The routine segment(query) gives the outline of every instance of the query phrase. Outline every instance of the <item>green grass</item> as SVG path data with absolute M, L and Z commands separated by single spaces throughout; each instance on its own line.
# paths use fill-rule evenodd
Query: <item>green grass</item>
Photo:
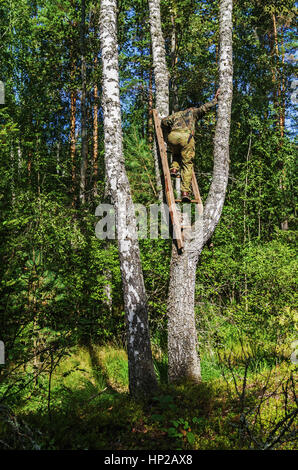
M 206 449 L 247 449 L 250 442 L 242 437 L 240 414 L 241 404 L 233 383 L 233 375 L 226 364 L 220 364 L 217 355 L 203 354 L 201 362 L 202 370 L 202 383 L 198 385 L 190 384 L 173 385 L 167 383 L 167 357 L 159 351 L 153 360 L 160 384 L 160 394 L 145 402 L 133 400 L 128 394 L 128 366 L 126 352 L 120 347 L 113 345 L 100 346 L 94 345 L 87 347 L 77 347 L 70 350 L 68 355 L 63 357 L 52 376 L 50 402 L 48 393 L 49 377 L 47 373 L 40 377 L 38 384 L 30 387 L 11 403 L 9 411 L 0 411 L 0 445 L 15 448 L 68 449 L 105 449 L 118 450 L 143 449 L 147 450 Z M 266 362 L 261 367 L 252 365 L 248 375 L 244 410 L 249 425 L 254 423 L 254 432 L 259 442 L 265 441 L 276 420 L 282 417 L 284 405 L 282 384 L 290 389 L 290 382 L 284 382 L 294 370 L 286 361 L 275 368 Z M 234 348 L 233 355 L 234 372 L 239 390 L 241 390 L 243 365 L 242 350 Z M 270 372 L 267 395 L 272 396 L 262 404 L 262 416 L 249 414 L 249 410 L 257 409 L 266 376 Z M 293 396 L 289 393 L 287 406 L 293 409 Z M 282 444 L 281 448 L 292 448 L 294 444 L 290 442 Z M 226 379 L 222 377 L 222 368 L 226 367 Z M 17 424 L 17 428 L 10 423 L 14 420 Z M 27 432 L 19 432 L 24 428 Z

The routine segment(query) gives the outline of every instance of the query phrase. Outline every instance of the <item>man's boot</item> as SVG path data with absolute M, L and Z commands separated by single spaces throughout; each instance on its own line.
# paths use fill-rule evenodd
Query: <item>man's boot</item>
M 191 201 L 190 197 L 188 192 L 184 191 L 183 191 L 181 195 L 182 197 L 182 202 L 190 203 Z
M 177 169 L 175 168 L 171 168 L 170 171 L 170 175 L 173 177 L 177 177 L 179 174 Z

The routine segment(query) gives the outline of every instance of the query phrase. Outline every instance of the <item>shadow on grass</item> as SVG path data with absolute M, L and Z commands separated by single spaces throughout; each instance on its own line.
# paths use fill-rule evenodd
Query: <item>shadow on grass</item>
M 87 347 L 90 357 L 93 376 L 97 381 L 99 378 L 103 378 L 106 384 L 106 389 L 108 390 L 109 394 L 118 393 L 117 391 L 110 382 L 110 380 L 107 369 L 106 370 L 104 366 L 100 361 L 98 355 L 96 352 L 94 347 L 90 341 Z
M 6 433 L 7 444 L 14 448 L 38 448 L 51 450 L 78 449 L 101 450 L 145 450 L 230 449 L 245 448 L 245 444 L 239 442 L 239 401 L 229 377 L 230 390 L 227 390 L 227 383 L 218 377 L 219 368 L 215 363 L 203 358 L 203 382 L 199 384 L 186 383 L 176 384 L 167 384 L 167 359 L 164 354 L 154 359 L 154 366 L 159 379 L 160 393 L 145 401 L 135 400 L 128 393 L 127 359 L 124 351 L 116 348 L 91 345 L 71 353 L 56 371 L 52 383 L 50 414 L 48 412 L 48 379 L 46 375 L 27 403 L 27 407 L 22 406 L 16 407 L 15 418 L 22 426 Z M 259 399 L 263 377 L 260 376 L 260 384 L 257 380 L 248 384 L 245 403 L 250 406 L 255 406 Z M 23 423 L 31 429 L 31 439 L 26 441 L 26 428 Z M 0 425 L 0 442 L 2 439 L 2 429 Z
M 195 411 L 199 416 L 210 408 L 213 395 L 205 384 L 194 387 L 187 385 L 175 387 L 167 385 L 167 361 L 163 358 L 154 362 L 160 381 L 160 394 L 145 401 L 135 400 L 130 396 L 124 386 L 126 380 L 121 357 L 119 359 L 119 352 L 108 350 L 100 351 L 91 344 L 87 349 L 90 359 L 88 371 L 86 349 L 68 359 L 67 366 L 62 364 L 61 370 L 57 371 L 53 385 L 50 416 L 48 412 L 46 392 L 47 384 L 35 391 L 36 399 L 26 410 L 20 408 L 16 419 L 26 422 L 30 429 L 34 430 L 34 437 L 38 448 L 49 450 L 87 449 L 94 450 L 127 450 L 131 449 L 142 450 L 173 450 L 181 448 L 191 448 L 187 438 L 179 429 L 173 434 L 173 422 L 185 423 L 193 418 Z M 14 443 L 15 448 L 23 448 L 25 443 Z M 120 380 L 120 386 L 114 386 L 116 375 Z M 28 441 L 25 448 L 32 448 L 32 443 Z M 103 359 L 111 362 L 103 364 Z M 199 405 L 194 408 L 194 400 Z

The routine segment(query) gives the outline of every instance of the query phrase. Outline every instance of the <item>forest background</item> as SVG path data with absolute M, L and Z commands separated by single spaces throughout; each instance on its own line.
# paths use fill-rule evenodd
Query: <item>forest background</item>
M 1 174 L 1 293 L 0 338 L 5 347 L 5 364 L 0 366 L 0 445 L 4 448 L 117 448 L 121 449 L 172 448 L 294 448 L 293 422 L 297 414 L 293 352 L 297 337 L 295 221 L 296 211 L 295 177 L 297 88 L 295 47 L 296 9 L 294 1 L 234 1 L 233 26 L 234 84 L 230 146 L 230 172 L 227 194 L 221 219 L 212 238 L 203 251 L 198 267 L 195 302 L 199 349 L 202 363 L 202 386 L 183 384 L 175 386 L 167 382 L 167 328 L 166 305 L 172 240 L 140 240 L 141 258 L 149 309 L 149 321 L 154 362 L 162 392 L 144 404 L 128 396 L 125 320 L 117 242 L 98 239 L 95 234 L 97 204 L 108 201 L 105 178 L 103 118 L 101 104 L 101 64 L 99 34 L 99 7 L 97 2 L 59 1 L 0 0 L 1 79 L 5 84 L 5 104 L 0 106 Z M 125 164 L 134 202 L 149 205 L 159 202 L 152 153 L 154 134 L 152 115 L 155 91 L 147 2 L 143 0 L 118 1 L 118 41 Z M 218 84 L 218 1 L 161 0 L 161 14 L 170 78 L 170 111 L 200 105 L 213 98 Z M 203 200 L 207 195 L 212 175 L 214 134 L 216 118 L 215 109 L 197 125 L 195 168 Z

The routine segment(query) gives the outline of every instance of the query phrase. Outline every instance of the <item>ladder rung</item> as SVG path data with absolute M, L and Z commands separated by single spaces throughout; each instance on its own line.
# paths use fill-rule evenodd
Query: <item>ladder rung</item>
M 191 203 L 195 203 L 199 204 L 201 202 L 198 200 L 191 200 Z M 175 199 L 175 202 L 182 202 L 182 199 Z

